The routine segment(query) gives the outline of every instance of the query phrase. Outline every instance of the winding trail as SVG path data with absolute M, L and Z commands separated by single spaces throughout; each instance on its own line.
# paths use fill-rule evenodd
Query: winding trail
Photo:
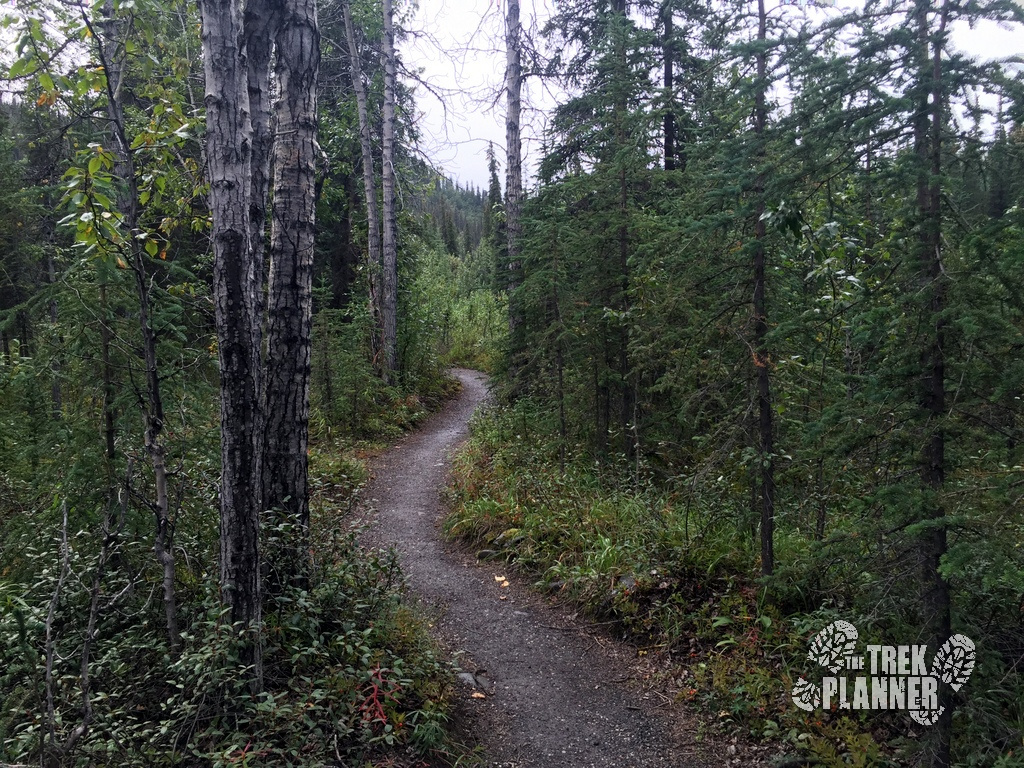
M 481 743 L 492 768 L 665 768 L 681 766 L 723 765 L 725 759 L 708 760 L 711 744 L 694 740 L 690 729 L 661 715 L 642 694 L 623 685 L 630 673 L 624 661 L 636 652 L 582 626 L 563 611 L 514 583 L 503 587 L 494 577 L 508 575 L 499 562 L 478 564 L 474 556 L 442 542 L 439 527 L 443 509 L 440 493 L 446 483 L 449 453 L 467 436 L 469 418 L 487 396 L 487 377 L 475 371 L 455 370 L 464 387 L 458 397 L 373 464 L 374 478 L 363 494 L 373 513 L 369 538 L 374 544 L 397 547 L 410 588 L 429 607 L 445 645 L 462 652 L 459 688 L 461 714 L 474 738 Z

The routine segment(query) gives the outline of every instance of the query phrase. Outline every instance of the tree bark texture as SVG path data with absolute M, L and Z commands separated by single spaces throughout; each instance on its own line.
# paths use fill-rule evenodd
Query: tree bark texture
M 230 609 L 230 620 L 245 629 L 258 629 L 261 618 L 261 593 L 258 530 L 261 507 L 262 427 L 259 399 L 261 388 L 261 334 L 258 297 L 254 293 L 257 268 L 252 259 L 250 226 L 252 129 L 249 112 L 248 81 L 241 10 L 236 0 L 204 0 L 201 6 L 207 118 L 207 168 L 212 229 L 215 316 L 220 361 L 221 419 L 221 550 L 220 577 L 223 600 Z M 247 662 L 254 664 L 254 686 L 261 687 L 262 663 L 258 641 L 249 646 Z
M 276 73 L 281 96 L 277 106 L 274 148 L 274 191 L 270 248 L 271 261 L 268 301 L 266 388 L 266 438 L 264 456 L 264 505 L 275 519 L 295 524 L 299 530 L 287 539 L 294 542 L 281 565 L 287 569 L 283 575 L 288 580 L 303 573 L 308 549 L 308 435 L 311 358 L 312 288 L 315 223 L 315 197 L 316 165 L 319 154 L 316 139 L 317 84 L 320 60 L 316 0 L 287 0 L 278 33 Z
M 280 20 L 281 0 L 249 0 L 245 4 L 243 23 L 246 53 L 246 75 L 252 138 L 250 166 L 250 188 L 249 211 L 252 292 L 256 298 L 255 316 L 262 321 L 265 277 L 265 245 L 270 165 L 273 142 L 271 119 L 271 64 L 274 42 Z
M 520 0 L 508 0 L 505 31 L 506 55 L 505 89 L 506 93 L 506 177 L 505 204 L 508 269 L 509 307 L 509 330 L 514 332 L 522 322 L 521 311 L 517 302 L 512 299 L 511 294 L 519 285 L 521 268 L 520 256 L 522 191 L 521 106 L 521 94 L 522 86 Z
M 397 226 L 395 192 L 395 140 L 396 68 L 394 38 L 393 11 L 391 0 L 383 0 L 383 50 L 385 75 L 384 86 L 382 157 L 383 249 L 382 311 L 383 317 L 383 359 L 387 382 L 392 383 L 398 368 L 397 343 Z

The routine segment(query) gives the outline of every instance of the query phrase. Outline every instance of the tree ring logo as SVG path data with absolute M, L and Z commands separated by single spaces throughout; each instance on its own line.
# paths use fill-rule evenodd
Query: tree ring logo
M 929 666 L 925 663 L 926 645 L 902 645 L 898 646 L 866 645 L 867 656 L 854 652 L 860 634 L 851 623 L 839 619 L 825 627 L 812 638 L 807 658 L 832 674 L 824 675 L 820 686 L 801 677 L 793 687 L 792 700 L 797 707 L 809 712 L 819 709 L 886 710 L 906 710 L 913 720 L 922 725 L 933 725 L 945 710 L 938 702 L 939 684 L 945 684 L 957 692 L 969 679 L 976 661 L 976 649 L 972 640 L 963 634 L 953 635 L 938 649 Z M 838 674 L 843 670 L 861 673 L 851 678 Z

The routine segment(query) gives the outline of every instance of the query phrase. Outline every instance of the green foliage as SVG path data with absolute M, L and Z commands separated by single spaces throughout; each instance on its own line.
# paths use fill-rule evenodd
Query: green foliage
M 417 326 L 425 344 L 430 346 L 440 367 L 452 365 L 491 371 L 496 365 L 507 329 L 507 315 L 502 298 L 490 289 L 491 273 L 494 257 L 491 245 L 484 243 L 475 251 L 459 258 L 435 249 L 424 249 L 419 260 L 419 272 L 411 290 Z
M 702 648 L 699 692 L 741 724 L 768 717 L 765 729 L 801 745 L 824 763 L 913 759 L 909 724 L 881 714 L 843 722 L 826 712 L 818 725 L 789 710 L 787 693 L 811 623 L 831 612 L 893 642 L 950 632 L 942 616 L 989 651 L 969 694 L 956 701 L 953 760 L 992 766 L 1021 737 L 1022 647 L 1005 636 L 1020 634 L 1021 497 L 1011 489 L 1020 476 L 1020 332 L 1021 190 L 1006 167 L 1021 168 L 1020 74 L 957 52 L 944 19 L 1023 19 L 1020 11 L 1001 1 L 968 7 L 883 2 L 814 20 L 788 5 L 772 11 L 760 32 L 736 6 L 707 6 L 679 1 L 624 13 L 622 4 L 575 3 L 558 10 L 546 29 L 552 68 L 570 93 L 550 120 L 537 190 L 525 207 L 521 284 L 512 297 L 522 314 L 501 367 L 513 405 L 481 424 L 462 466 L 450 530 L 519 563 L 604 617 L 675 648 L 687 636 L 715 642 Z M 752 611 L 743 598 L 761 567 L 756 548 L 768 483 L 773 501 L 774 575 L 757 583 L 759 607 Z M 729 585 L 693 600 L 685 585 L 715 578 Z M 985 92 L 997 114 L 961 96 Z M 751 280 L 759 253 L 766 259 L 764 284 Z M 663 143 L 669 124 L 677 128 L 674 148 Z M 658 82 L 668 59 L 675 80 Z
M 68 560 L 69 577 L 58 590 L 60 547 L 35 534 L 18 542 L 37 579 L 27 588 L 3 581 L 0 596 L 3 715 L 0 719 L 0 759 L 22 763 L 48 751 L 57 755 L 60 765 L 226 765 L 244 763 L 295 765 L 362 762 L 404 745 L 423 757 L 436 756 L 446 743 L 437 735 L 445 722 L 444 708 L 450 671 L 427 642 L 419 618 L 401 601 L 400 575 L 393 555 L 361 551 L 350 533 L 319 552 L 307 589 L 288 590 L 270 603 L 264 633 L 267 691 L 254 697 L 238 660 L 239 640 L 226 621 L 213 578 L 196 573 L 196 601 L 190 602 L 182 652 L 170 656 L 156 606 L 148 599 L 156 574 L 138 576 L 134 568 L 149 559 L 143 544 L 119 536 L 113 552 L 121 565 L 106 574 L 99 618 L 91 643 L 92 662 L 87 692 L 82 691 L 79 664 L 84 645 L 81 631 L 90 603 L 92 576 L 100 566 L 87 531 L 71 537 Z M 91 713 L 88 729 L 66 754 L 53 753 L 48 730 L 53 721 L 57 745 L 64 744 L 82 720 L 82 695 L 87 696 Z M 45 675 L 47 623 L 54 633 L 53 674 L 54 718 L 48 718 Z M 46 620 L 51 600 L 57 608 L 53 622 Z
M 323 275 L 313 342 L 313 517 L 317 556 L 304 588 L 287 591 L 265 606 L 265 691 L 254 697 L 241 661 L 244 642 L 226 622 L 217 582 L 217 351 L 212 325 L 208 222 L 201 162 L 202 109 L 197 56 L 199 26 L 192 6 L 137 0 L 72 12 L 53 5 L 38 18 L 39 4 L 14 4 L 2 25 L 22 36 L 5 63 L 23 88 L 24 103 L 4 106 L 0 144 L 0 197 L 10 215 L 0 225 L 0 645 L 0 762 L 30 761 L 58 765 L 363 764 L 402 755 L 436 761 L 447 760 L 446 696 L 450 672 L 427 639 L 427 628 L 401 597 L 401 578 L 392 556 L 360 550 L 351 535 L 339 533 L 339 511 L 350 509 L 367 469 L 351 452 L 352 442 L 395 438 L 451 392 L 428 334 L 408 333 L 409 374 L 399 387 L 385 387 L 375 374 L 368 343 L 370 319 L 355 296 L 364 291 L 351 224 L 356 201 L 346 185 L 344 153 L 354 144 L 342 105 L 325 121 L 333 177 L 325 185 L 323 225 L 346 246 L 338 269 Z M 161 392 L 161 454 L 169 471 L 167 547 L 176 556 L 175 592 L 184 645 L 172 652 L 160 599 L 163 575 L 153 556 L 154 482 L 139 412 L 155 379 Z M 404 267 L 409 294 L 418 269 L 416 250 L 407 251 Z M 155 377 L 147 379 L 146 332 L 155 344 Z M 272 551 L 289 532 L 265 532 L 264 551 Z M 109 120 L 111 95 L 118 96 L 124 120 Z M 468 220 L 452 217 L 464 230 L 448 233 L 467 243 Z M 148 302 L 147 324 L 139 324 L 142 293 Z M 62 512 L 69 520 L 67 547 L 62 544 Z M 74 50 L 80 59 L 69 65 L 65 50 Z
M 682 663 L 679 697 L 720 713 L 719 721 L 784 742 L 829 765 L 907 759 L 913 749 L 897 737 L 907 734 L 908 718 L 882 711 L 851 720 L 836 713 L 805 713 L 793 707 L 789 694 L 798 677 L 807 674 L 806 654 L 809 637 L 829 622 L 841 617 L 873 635 L 873 642 L 906 642 L 920 630 L 898 595 L 883 604 L 878 597 L 891 586 L 889 577 L 863 568 L 869 545 L 853 526 L 858 517 L 833 522 L 835 532 L 820 543 L 786 527 L 776 544 L 781 567 L 769 586 L 772 597 L 748 575 L 756 571 L 756 545 L 745 525 L 737 526 L 737 511 L 722 510 L 692 491 L 692 482 L 673 486 L 654 481 L 649 468 L 593 462 L 584 451 L 571 452 L 563 469 L 558 469 L 557 419 L 550 409 L 524 397 L 510 407 L 495 408 L 475 419 L 471 439 L 456 457 L 446 534 L 470 543 L 484 557 L 501 559 L 536 580 L 537 588 L 555 592 L 646 645 L 669 649 Z M 972 613 L 961 618 L 957 629 L 978 640 L 979 662 L 968 693 L 959 704 L 957 745 L 970 745 L 989 738 L 1012 739 L 1020 726 L 1019 695 L 1021 680 L 1005 661 L 1015 653 L 1008 633 L 985 626 L 983 616 L 1003 615 L 1019 577 L 1019 562 L 987 557 L 967 543 L 952 550 L 946 565 L 972 599 Z M 968 764 L 991 765 L 993 750 L 973 750 Z M 1018 552 L 1019 530 L 998 536 Z M 958 559 L 972 551 L 972 563 Z

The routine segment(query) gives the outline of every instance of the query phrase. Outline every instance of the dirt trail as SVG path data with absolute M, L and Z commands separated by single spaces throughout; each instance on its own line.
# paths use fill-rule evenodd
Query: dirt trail
M 446 644 L 464 652 L 459 687 L 462 712 L 494 768 L 659 768 L 726 764 L 726 758 L 708 759 L 711 745 L 683 735 L 681 744 L 679 723 L 666 720 L 643 695 L 625 685 L 629 668 L 622 662 L 634 652 L 597 633 L 589 633 L 569 616 L 516 584 L 503 588 L 494 576 L 509 575 L 498 562 L 478 564 L 474 556 L 442 542 L 439 527 L 442 510 L 440 492 L 446 481 L 449 453 L 466 437 L 468 419 L 487 394 L 487 377 L 474 371 L 456 370 L 464 388 L 459 396 L 374 464 L 374 478 L 363 495 L 375 513 L 370 537 L 376 544 L 396 546 L 410 587 L 437 615 L 437 626 Z

